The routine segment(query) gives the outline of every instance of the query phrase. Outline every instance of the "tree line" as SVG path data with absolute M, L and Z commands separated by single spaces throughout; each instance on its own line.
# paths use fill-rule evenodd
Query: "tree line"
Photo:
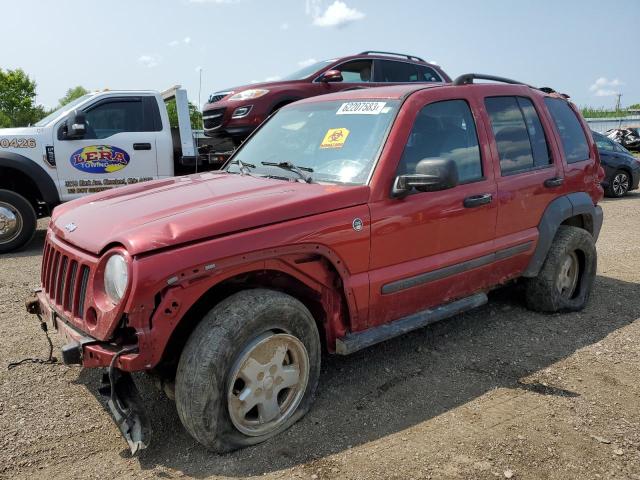
M 43 106 L 36 104 L 36 82 L 27 75 L 22 69 L 7 70 L 0 69 L 0 128 L 22 127 L 34 124 L 55 110 L 88 93 L 87 89 L 82 86 L 76 86 L 68 89 L 64 96 L 60 98 L 57 106 L 49 110 Z M 201 115 L 196 105 L 189 102 L 189 110 L 192 128 L 197 129 L 202 128 Z M 175 101 L 167 103 L 167 109 L 171 126 L 176 127 L 178 123 Z

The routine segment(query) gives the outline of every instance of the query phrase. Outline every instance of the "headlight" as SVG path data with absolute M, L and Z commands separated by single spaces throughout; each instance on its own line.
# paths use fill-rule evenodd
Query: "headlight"
M 106 293 L 114 303 L 118 303 L 124 295 L 128 284 L 128 270 L 126 260 L 122 255 L 114 254 L 107 261 L 104 272 L 104 284 Z
M 267 94 L 270 90 L 262 89 L 250 89 L 238 93 L 231 96 L 228 100 L 239 101 L 253 99 L 258 98 Z

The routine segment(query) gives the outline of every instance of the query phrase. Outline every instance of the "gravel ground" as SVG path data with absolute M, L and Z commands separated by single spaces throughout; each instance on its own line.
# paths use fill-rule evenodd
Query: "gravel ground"
M 514 288 L 494 292 L 487 306 L 349 356 L 324 358 L 318 398 L 310 413 L 285 433 L 261 445 L 222 456 L 210 454 L 193 441 L 180 425 L 173 403 L 160 394 L 142 374 L 136 380 L 154 416 L 151 447 L 133 459 L 97 392 L 101 372 L 60 365 L 25 364 L 9 371 L 5 365 L 24 356 L 46 355 L 46 341 L 35 320 L 24 312 L 24 300 L 37 282 L 45 223 L 29 250 L 0 258 L 0 478 L 234 478 L 256 476 L 271 478 L 345 479 L 418 478 L 640 479 L 640 358 L 640 268 L 640 194 L 634 193 L 623 199 L 604 201 L 605 222 L 598 245 L 599 257 L 598 276 L 588 308 L 580 313 L 547 316 L 525 311 Z M 61 339 L 54 335 L 54 345 L 61 346 Z

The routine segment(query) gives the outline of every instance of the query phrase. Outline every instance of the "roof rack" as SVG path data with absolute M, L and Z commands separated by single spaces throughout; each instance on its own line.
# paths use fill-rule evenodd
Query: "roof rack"
M 405 54 L 392 52 L 380 51 L 368 50 L 370 51 L 366 51 L 360 52 L 360 55 L 377 54 L 398 56 L 406 58 L 410 60 L 415 60 L 427 63 L 425 61 L 425 60 L 419 57 L 412 55 Z
M 488 80 L 498 82 L 510 84 L 515 84 L 529 86 L 531 86 L 522 82 L 507 78 L 498 76 L 475 73 L 467 73 L 459 76 L 453 81 L 453 85 L 462 85 L 473 84 L 474 79 Z

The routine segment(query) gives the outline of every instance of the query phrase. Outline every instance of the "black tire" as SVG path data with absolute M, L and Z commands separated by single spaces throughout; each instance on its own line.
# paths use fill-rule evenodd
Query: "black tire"
M 284 431 L 307 413 L 313 401 L 320 373 L 321 349 L 319 334 L 313 317 L 307 308 L 298 300 L 281 292 L 263 289 L 253 289 L 239 292 L 225 299 L 208 312 L 190 336 L 180 358 L 176 376 L 175 395 L 178 414 L 186 430 L 200 443 L 210 450 L 221 453 L 260 443 Z M 229 412 L 227 397 L 231 373 L 248 346 L 264 335 L 271 335 L 271 332 L 288 333 L 302 342 L 308 355 L 308 379 L 298 407 L 275 429 L 263 435 L 247 435 L 236 428 Z
M 605 191 L 606 196 L 614 198 L 620 198 L 627 194 L 631 185 L 631 180 L 630 176 L 626 171 L 622 170 L 617 170 L 613 175 Z
M 11 231 L 6 215 L 0 215 L 0 253 L 4 253 L 16 250 L 23 247 L 31 241 L 35 233 L 37 226 L 37 218 L 35 210 L 29 201 L 18 193 L 8 190 L 0 189 L 0 209 L 0 213 L 5 212 L 12 216 L 11 224 L 15 226 L 16 231 Z M 4 228 L 9 229 L 6 235 L 2 233 Z
M 537 277 L 528 279 L 525 285 L 525 296 L 527 307 L 532 310 L 543 312 L 576 311 L 582 310 L 587 305 L 595 277 L 597 266 L 597 254 L 593 238 L 590 233 L 583 229 L 577 227 L 560 225 L 541 269 Z M 560 285 L 563 269 L 570 255 L 577 259 L 578 268 L 575 287 L 570 291 L 562 292 Z

